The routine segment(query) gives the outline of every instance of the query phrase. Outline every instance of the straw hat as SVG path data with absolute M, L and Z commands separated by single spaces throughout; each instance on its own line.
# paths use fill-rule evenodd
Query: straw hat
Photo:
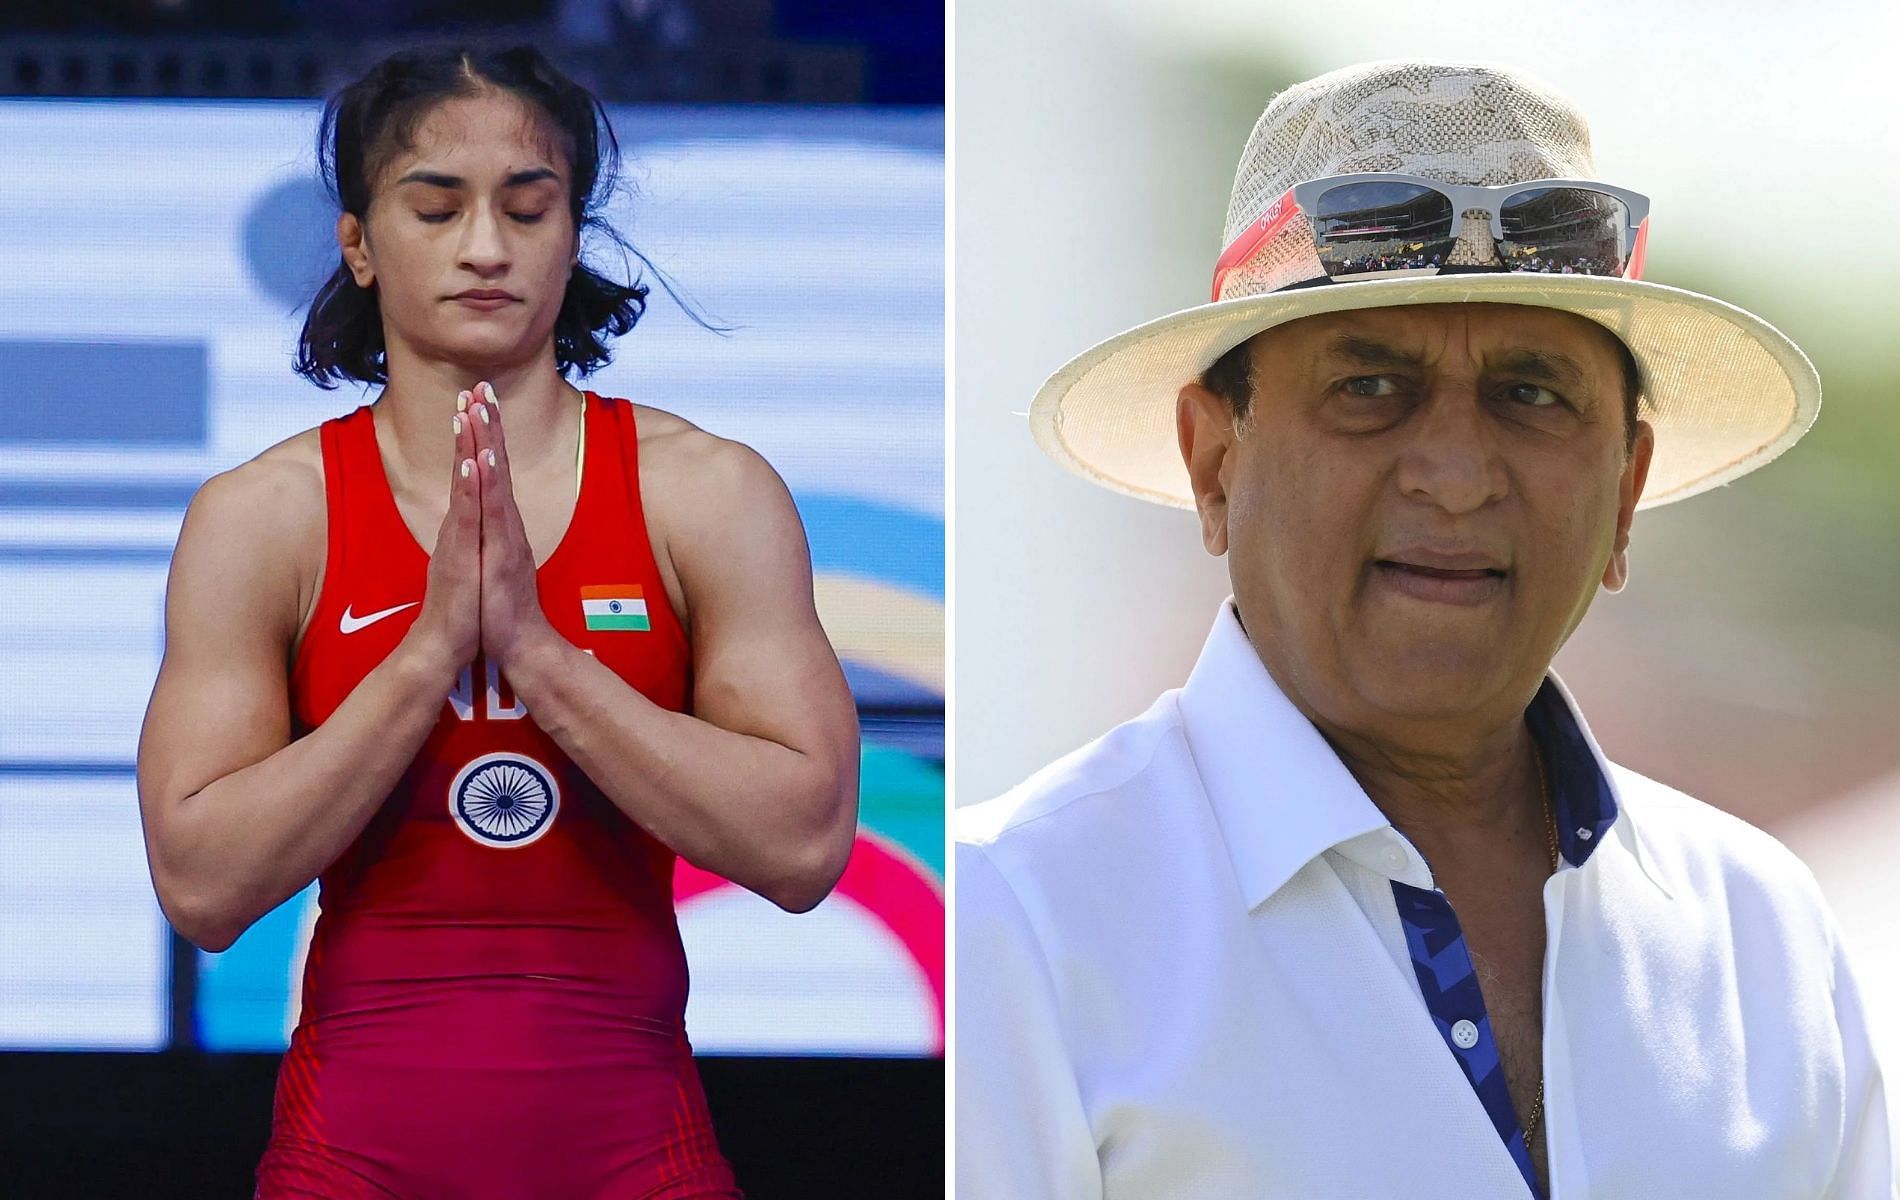
M 1366 279 L 1282 290 L 1324 276 L 1307 220 L 1300 215 L 1240 268 L 1225 275 L 1218 300 L 1140 325 L 1081 353 L 1044 383 L 1030 409 L 1032 431 L 1043 450 L 1068 469 L 1109 488 L 1158 503 L 1193 508 L 1174 429 L 1175 396 L 1227 351 L 1262 330 L 1315 314 L 1397 305 L 1470 302 L 1528 304 L 1576 313 L 1608 328 L 1629 346 L 1643 376 L 1643 415 L 1656 430 L 1655 451 L 1641 508 L 1675 501 L 1731 481 L 1779 456 L 1812 426 L 1821 399 L 1815 367 L 1791 340 L 1757 316 L 1711 297 L 1649 282 L 1611 277 L 1509 272 Z M 1231 244 L 1292 186 L 1306 180 L 1354 172 L 1401 172 L 1461 184 L 1495 185 L 1539 179 L 1596 179 L 1586 122 L 1569 102 L 1521 75 L 1481 65 L 1396 61 L 1357 65 L 1293 86 L 1272 100 L 1246 143 L 1237 171 L 1222 244 Z M 1481 222 L 1467 222 L 1463 246 Z

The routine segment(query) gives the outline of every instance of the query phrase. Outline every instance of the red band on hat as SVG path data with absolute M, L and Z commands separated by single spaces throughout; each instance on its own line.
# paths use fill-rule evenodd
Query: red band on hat
M 1622 278 L 1629 280 L 1641 280 L 1645 255 L 1649 219 L 1646 215 L 1639 224 L 1632 248 Z
M 1213 281 L 1212 300 L 1219 301 L 1224 280 L 1231 271 L 1245 262 L 1263 245 L 1282 230 L 1300 211 L 1293 199 L 1293 191 L 1289 189 L 1255 221 L 1227 246 L 1217 261 Z

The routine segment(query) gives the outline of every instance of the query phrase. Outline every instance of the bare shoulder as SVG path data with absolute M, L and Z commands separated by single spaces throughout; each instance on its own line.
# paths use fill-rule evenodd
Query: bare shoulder
M 320 578 L 325 556 L 326 510 L 320 439 L 315 428 L 278 442 L 247 461 L 207 478 L 189 504 L 172 564 L 172 593 L 186 600 L 179 612 L 221 613 L 227 604 L 263 625 L 292 638 Z
M 757 510 L 761 503 L 775 508 L 774 497 L 783 497 L 785 510 L 790 510 L 789 492 L 774 468 L 755 450 L 741 442 L 715 435 L 670 412 L 635 404 L 640 450 L 640 470 L 646 502 L 688 523 L 749 509 L 751 517 L 770 516 Z
M 195 515 L 227 535 L 250 535 L 275 539 L 291 536 L 302 542 L 313 528 L 321 538 L 325 516 L 323 468 L 318 430 L 313 428 L 284 439 L 243 463 L 207 478 L 193 499 L 187 517 L 188 524 Z

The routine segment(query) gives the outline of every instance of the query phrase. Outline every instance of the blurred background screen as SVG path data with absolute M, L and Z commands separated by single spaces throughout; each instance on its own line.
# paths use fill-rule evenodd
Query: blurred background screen
M 215 99 L 222 91 L 307 92 L 395 46 L 356 48 L 340 63 L 321 40 L 256 40 L 221 52 L 170 5 L 119 7 L 151 18 L 137 39 L 39 37 L 33 58 L 5 57 L 15 95 L 0 106 L 0 544 L 0 1050 L 281 1050 L 295 1021 L 302 956 L 316 912 L 315 885 L 262 919 L 224 954 L 202 954 L 168 929 L 147 874 L 134 782 L 136 737 L 162 649 L 166 568 L 186 503 L 204 478 L 374 396 L 374 389 L 316 390 L 289 371 L 303 306 L 335 263 L 334 210 L 314 177 L 316 99 Z M 647 316 L 584 387 L 670 410 L 763 452 L 790 484 L 810 535 L 822 618 L 847 667 L 865 728 L 860 842 L 839 890 L 814 912 L 798 917 L 682 863 L 676 892 L 693 981 L 688 1030 L 702 1054 L 940 1056 L 943 1036 L 943 134 L 940 43 L 931 81 L 928 45 L 879 55 L 825 44 L 710 36 L 706 5 L 540 5 L 574 43 L 556 59 L 618 103 L 609 106 L 626 168 L 611 220 L 725 335 L 699 327 L 657 287 Z M 606 242 L 586 247 L 592 265 L 626 277 L 642 268 Z M 335 4 L 323 19 L 377 21 L 399 6 Z M 788 4 L 775 19 L 821 21 Z M 87 89 L 116 96 L 29 95 Z

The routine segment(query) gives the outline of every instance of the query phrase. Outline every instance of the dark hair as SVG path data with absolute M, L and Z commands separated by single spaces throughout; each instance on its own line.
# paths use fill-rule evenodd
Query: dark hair
M 1222 354 L 1200 377 L 1199 383 L 1226 402 L 1237 423 L 1244 423 L 1250 411 L 1253 394 L 1251 347 L 1255 338 L 1249 338 Z M 1619 354 L 1625 393 L 1624 417 L 1626 449 L 1633 446 L 1642 384 L 1641 371 L 1626 343 L 1612 333 L 1610 338 Z
M 419 124 L 438 103 L 493 88 L 508 91 L 542 112 L 558 132 L 570 166 L 569 202 L 577 239 L 585 229 L 598 229 L 651 270 L 651 265 L 600 217 L 600 208 L 611 195 L 619 170 L 619 148 L 600 102 L 530 45 L 497 49 L 466 47 L 411 48 L 393 54 L 326 101 L 320 125 L 318 151 L 321 174 L 342 211 L 365 218 L 376 176 L 400 149 L 408 147 Z M 293 369 L 320 386 L 330 388 L 347 379 L 386 383 L 386 350 L 377 290 L 358 286 L 346 263 L 340 264 L 315 295 L 301 334 Z M 590 269 L 583 260 L 572 270 L 554 329 L 556 369 L 586 375 L 611 360 L 605 338 L 626 334 L 644 313 L 649 289 L 638 280 L 623 285 Z

